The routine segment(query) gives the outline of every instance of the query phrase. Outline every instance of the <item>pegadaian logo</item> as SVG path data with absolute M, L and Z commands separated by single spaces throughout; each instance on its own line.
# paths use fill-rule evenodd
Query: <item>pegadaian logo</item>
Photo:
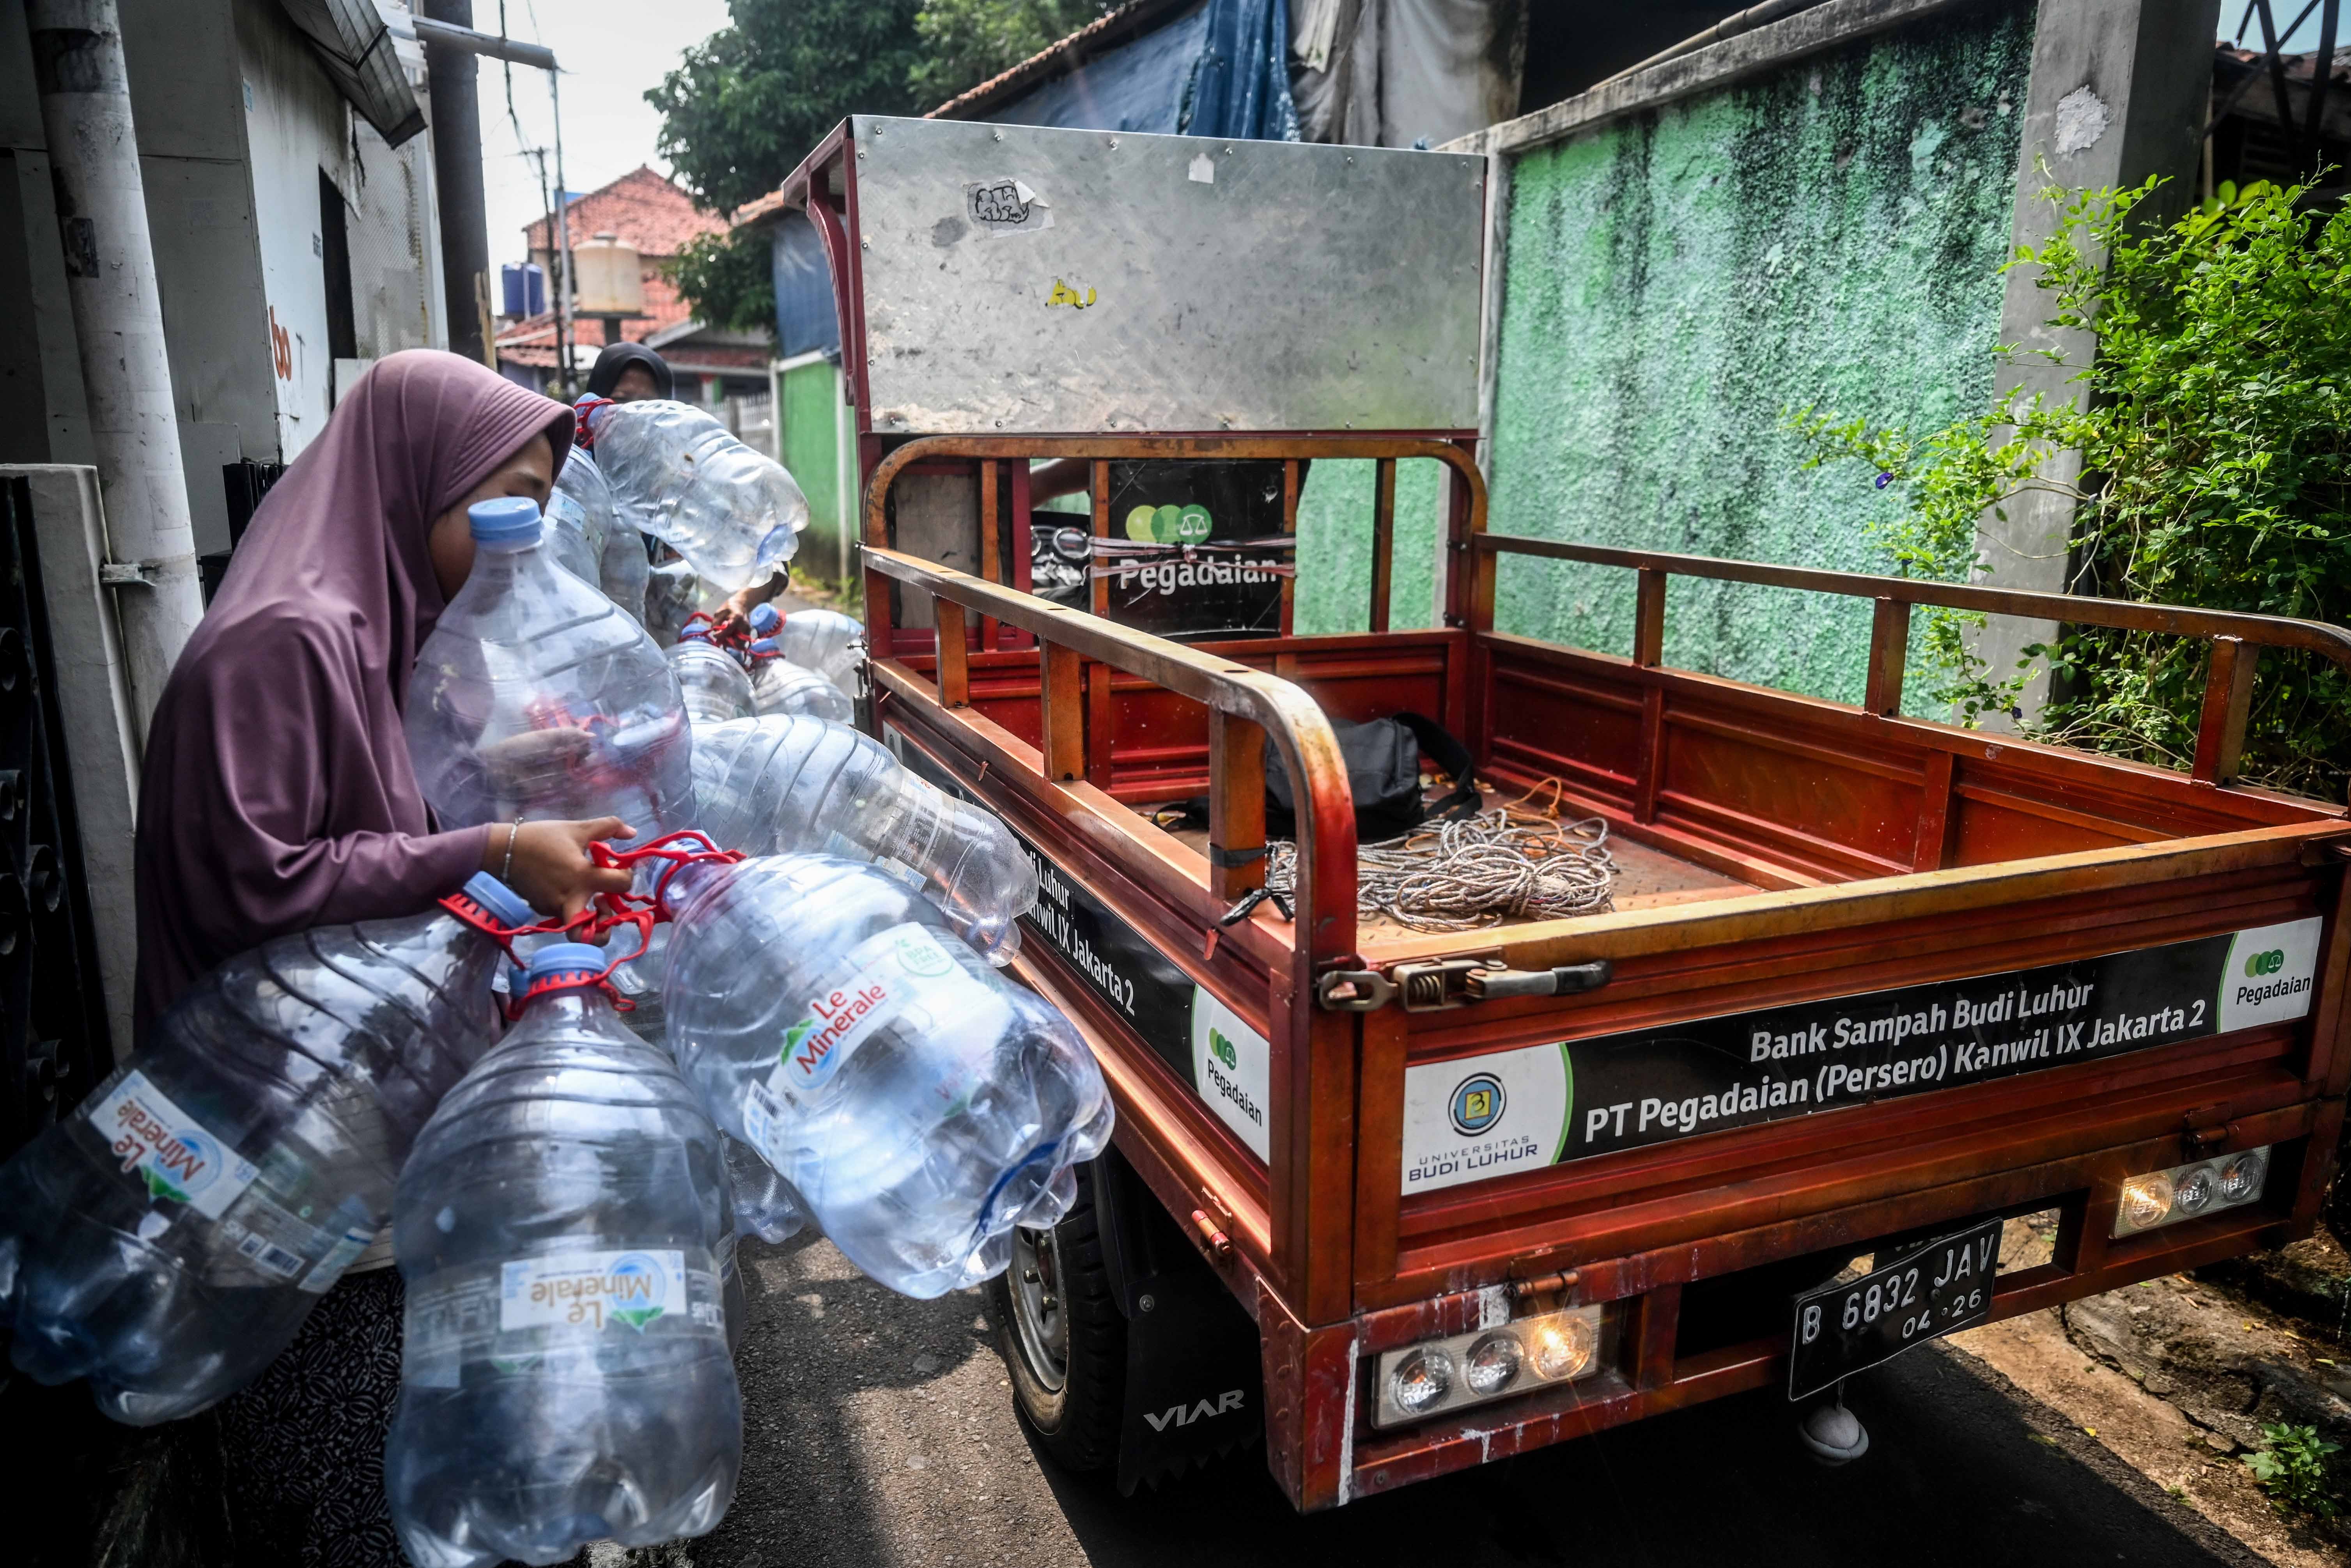
M 1493 1073 L 1479 1072 L 1464 1080 L 1454 1090 L 1448 1101 L 1449 1120 L 1457 1132 L 1466 1137 L 1479 1136 L 1492 1128 L 1502 1115 L 1506 1097 L 1502 1084 Z
M 1128 538 L 1140 542 L 1167 544 L 1196 544 L 1207 540 L 1213 529 L 1213 518 L 1207 508 L 1196 503 L 1184 505 L 1137 506 L 1131 510 L 1123 522 Z
M 2251 978 L 2278 973 L 2284 966 L 2285 955 L 2282 947 L 2251 955 L 2244 964 L 2244 974 Z
M 1209 1030 L 1209 1051 L 1211 1055 L 1229 1071 L 1238 1071 L 1238 1052 L 1234 1043 L 1222 1033 L 1212 1027 Z

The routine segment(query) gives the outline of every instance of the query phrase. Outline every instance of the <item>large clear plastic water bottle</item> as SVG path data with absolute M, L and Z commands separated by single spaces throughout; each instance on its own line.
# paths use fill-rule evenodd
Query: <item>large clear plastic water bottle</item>
M 115 1419 L 141 1426 L 193 1415 L 245 1385 L 288 1344 L 309 1311 L 388 1221 L 400 1163 L 442 1096 L 488 1048 L 494 1030 L 490 982 L 502 953 L 493 941 L 448 913 L 323 928 L 272 941 L 218 967 L 153 1024 L 147 1047 L 0 1169 L 0 1321 L 10 1329 L 15 1365 L 42 1384 L 88 1377 L 99 1407 Z M 520 899 L 485 873 L 467 883 L 466 896 L 502 925 L 520 926 L 536 919 Z
M 594 520 L 576 496 L 564 490 L 560 478 L 549 495 L 545 512 L 545 547 L 561 567 L 582 582 L 601 591 L 601 559 L 605 529 Z
M 693 764 L 703 830 L 717 846 L 751 855 L 806 852 L 893 862 L 919 875 L 924 890 L 963 939 L 998 966 L 1009 961 L 1019 946 L 1019 917 L 1035 905 L 1040 883 L 1033 862 L 1002 822 L 983 808 L 954 799 L 904 767 L 884 747 L 846 726 L 803 716 L 779 716 L 705 726 L 698 734 Z
M 956 936 L 936 910 L 910 886 L 873 867 L 818 854 L 680 865 L 664 890 L 675 912 L 666 981 L 668 1045 L 723 1131 L 757 1149 L 799 1197 L 829 1239 L 870 1277 L 906 1295 L 925 1299 L 985 1280 L 1006 1266 L 1012 1227 L 1050 1225 L 1074 1198 L 1073 1167 L 1105 1146 L 1114 1116 L 1098 1066 L 1069 1022 L 1034 996 L 1001 978 Z
M 702 610 L 706 594 L 700 578 L 687 560 L 675 558 L 651 568 L 646 589 L 644 625 L 658 644 L 665 647 L 676 643 L 693 616 Z
M 672 645 L 664 654 L 681 686 L 685 714 L 692 724 L 699 726 L 748 716 L 755 711 L 753 680 L 733 655 L 706 639 L 690 638 Z
M 630 509 L 638 526 L 678 550 L 702 577 L 728 593 L 768 579 L 797 551 L 797 534 L 810 522 L 808 502 L 788 472 L 771 459 L 747 446 L 705 410 L 670 400 L 643 400 L 622 403 L 582 399 L 581 410 L 599 465 L 617 498 Z
M 582 819 L 615 814 L 648 838 L 691 825 L 694 810 L 689 732 L 677 680 L 645 631 L 600 593 L 559 567 L 542 543 L 542 519 L 528 498 L 510 497 L 476 504 L 469 514 L 477 553 L 470 574 L 420 651 L 405 708 L 406 733 L 420 787 L 445 828 L 528 819 Z
M 561 527 L 576 523 L 581 544 L 577 552 L 580 565 L 590 569 L 580 575 L 633 619 L 643 621 L 645 587 L 650 568 L 643 538 L 631 515 L 617 504 L 600 469 L 588 451 L 574 445 L 557 481 L 546 509 L 551 521 Z M 563 563 L 571 567 L 574 556 L 566 553 Z
M 809 1222 L 806 1208 L 782 1178 L 758 1151 L 732 1137 L 723 1137 L 735 1222 L 739 1231 L 756 1236 L 769 1245 L 780 1244 L 799 1235 Z
M 753 633 L 778 655 L 792 664 L 817 673 L 853 696 L 857 668 L 867 653 L 863 623 L 841 612 L 821 609 L 799 609 L 783 614 L 771 604 L 754 606 L 747 618 Z
M 561 943 L 534 953 L 524 978 L 524 1016 L 433 1114 L 400 1178 L 394 1246 L 406 1287 L 402 1389 L 385 1453 L 385 1487 L 402 1547 L 418 1568 L 483 1568 L 505 1559 L 554 1564 L 601 1538 L 637 1547 L 709 1531 L 733 1496 L 742 1449 L 740 1398 L 724 1325 L 720 1248 L 727 1228 L 726 1175 L 718 1134 L 665 1053 L 635 1037 L 592 979 L 608 959 L 601 948 Z
M 855 706 L 848 693 L 819 674 L 754 645 L 750 674 L 753 712 L 756 716 L 802 714 L 843 724 L 853 722 Z

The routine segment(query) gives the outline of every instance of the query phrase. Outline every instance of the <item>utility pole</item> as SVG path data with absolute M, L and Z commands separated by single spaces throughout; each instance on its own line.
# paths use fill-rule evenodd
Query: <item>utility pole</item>
M 572 316 L 572 260 L 568 232 L 569 193 L 563 169 L 559 97 L 559 73 L 550 54 L 546 67 L 550 91 L 557 183 L 554 214 L 559 277 L 556 310 L 559 353 L 558 385 L 565 402 L 578 396 L 572 357 L 576 332 Z
M 178 655 L 203 613 L 185 477 L 116 0 L 27 0 L 26 17 L 103 503 L 110 556 L 100 580 L 115 585 L 140 741 Z
M 415 29 L 425 51 L 434 167 L 438 201 L 450 350 L 486 363 L 491 363 L 484 320 L 489 266 L 477 98 L 477 65 L 474 51 L 446 42 L 444 37 L 421 26 Z M 471 32 L 472 0 L 423 0 L 421 16 Z
M 561 142 L 559 68 L 551 49 L 476 31 L 470 26 L 471 0 L 426 0 L 430 15 L 413 18 L 414 35 L 426 46 L 437 128 L 441 104 L 442 72 L 432 65 L 436 50 L 442 57 L 466 57 L 465 126 L 471 140 L 471 204 L 479 267 L 486 280 L 487 256 L 477 125 L 475 116 L 472 56 L 485 56 L 547 71 L 555 126 L 556 191 L 553 214 L 559 277 L 557 308 L 559 385 L 569 397 L 571 387 L 569 362 L 571 275 Z M 455 256 L 446 222 L 449 191 L 444 184 L 444 256 Z M 436 172 L 443 170 L 442 143 L 435 129 Z M 453 298 L 455 287 L 454 272 L 449 285 Z

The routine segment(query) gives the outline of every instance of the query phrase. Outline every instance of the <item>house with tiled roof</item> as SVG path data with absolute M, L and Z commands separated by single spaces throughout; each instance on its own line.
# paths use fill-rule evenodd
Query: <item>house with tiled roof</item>
M 769 392 L 770 340 L 767 334 L 719 330 L 696 320 L 673 279 L 670 269 L 687 244 L 695 238 L 728 230 L 726 219 L 698 208 L 684 191 L 652 168 L 643 166 L 596 190 L 571 198 L 565 217 L 572 247 L 607 235 L 638 251 L 644 314 L 612 322 L 574 316 L 575 365 L 581 380 L 615 324 L 620 339 L 644 343 L 662 354 L 676 373 L 680 398 L 717 407 L 764 398 Z M 496 340 L 500 369 L 509 379 L 542 391 L 552 390 L 558 359 L 557 325 L 553 311 L 504 321 Z M 551 213 L 524 227 L 528 256 L 551 281 L 559 277 Z

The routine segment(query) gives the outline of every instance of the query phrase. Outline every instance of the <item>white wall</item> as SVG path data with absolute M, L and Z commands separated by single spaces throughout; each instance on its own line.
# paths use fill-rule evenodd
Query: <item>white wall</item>
M 405 348 L 447 347 L 430 131 L 392 149 L 364 120 L 354 115 L 350 178 L 340 183 L 346 201 L 358 352 L 360 358 L 375 360 Z M 420 103 L 427 100 L 427 88 L 421 46 L 395 39 L 399 61 Z
M 350 189 L 350 114 L 298 34 L 266 0 L 238 0 L 235 19 L 253 202 L 258 235 L 269 361 L 275 392 L 280 461 L 290 462 L 324 426 L 329 411 L 332 368 L 329 344 L 320 218 L 319 172 L 323 168 L 340 188 Z

